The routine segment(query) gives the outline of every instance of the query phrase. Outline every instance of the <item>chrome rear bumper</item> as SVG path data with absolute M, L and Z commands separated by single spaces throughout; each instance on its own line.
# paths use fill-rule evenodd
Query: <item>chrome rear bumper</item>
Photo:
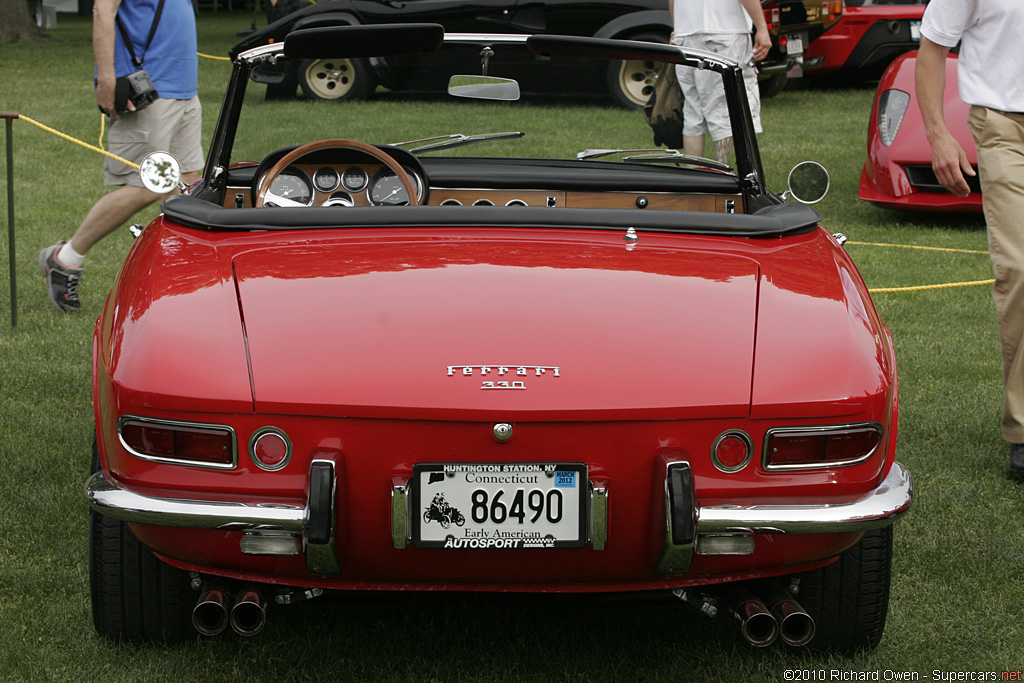
M 666 534 L 661 556 L 654 570 L 654 574 L 676 574 L 688 570 L 694 553 L 701 554 L 700 539 L 729 537 L 741 539 L 756 534 L 815 534 L 860 532 L 890 524 L 910 507 L 913 495 L 910 472 L 897 461 L 877 488 L 854 500 L 822 500 L 804 504 L 757 504 L 700 506 L 697 502 L 688 463 L 671 463 L 667 466 L 665 494 Z M 311 506 L 287 506 L 273 503 L 259 504 L 154 497 L 130 491 L 109 480 L 102 471 L 88 479 L 85 492 L 94 511 L 125 522 L 187 528 L 287 533 L 305 538 L 309 536 L 311 520 L 333 518 L 333 510 L 311 510 Z M 592 486 L 591 541 L 593 549 L 602 549 L 607 535 L 607 518 L 604 513 L 605 489 Z M 396 548 L 406 546 L 408 524 L 406 506 L 392 504 L 392 529 Z M 747 554 L 741 551 L 709 554 Z M 593 505 L 595 497 L 603 506 Z M 323 545 L 323 538 L 312 541 Z

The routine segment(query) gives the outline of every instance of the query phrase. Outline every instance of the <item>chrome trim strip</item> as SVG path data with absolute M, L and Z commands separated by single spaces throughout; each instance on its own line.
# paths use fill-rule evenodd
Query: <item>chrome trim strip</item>
M 409 546 L 411 539 L 411 528 L 409 522 L 409 506 L 411 502 L 409 487 L 410 477 L 401 483 L 393 482 L 391 496 L 391 526 L 393 546 L 396 549 L 403 549 Z
M 765 435 L 762 452 L 762 465 L 766 472 L 774 472 L 814 470 L 826 469 L 836 467 L 845 467 L 863 463 L 872 457 L 885 440 L 885 430 L 881 424 L 876 422 L 865 422 L 842 425 L 826 425 L 802 427 L 781 427 L 769 429 Z M 846 460 L 832 461 L 815 464 L 798 464 L 768 465 L 769 443 L 772 436 L 778 434 L 799 434 L 818 435 L 824 433 L 842 434 L 851 431 L 861 429 L 866 427 L 875 428 L 879 433 L 879 441 L 872 450 L 865 455 L 860 457 Z
M 608 532 L 608 492 L 606 486 L 595 486 L 591 481 L 590 494 L 590 543 L 593 550 L 604 550 L 607 542 Z
M 878 487 L 856 500 L 844 502 L 829 502 L 827 498 L 814 504 L 740 505 L 723 505 L 698 507 L 697 531 L 701 534 L 741 532 L 746 533 L 838 533 L 864 531 L 888 525 L 909 509 L 913 496 L 913 484 L 910 472 L 898 462 L 894 462 L 888 474 Z
M 173 464 L 208 469 L 227 470 L 236 468 L 238 464 L 238 439 L 236 431 L 230 425 L 143 417 L 134 415 L 123 415 L 118 419 L 116 427 L 118 440 L 122 447 L 132 456 L 146 461 Z M 206 463 L 198 461 L 147 455 L 140 453 L 129 446 L 124 439 L 121 433 L 122 427 L 126 422 L 136 422 L 171 427 L 192 427 L 213 430 L 224 430 L 230 433 L 231 439 L 231 464 Z
M 103 471 L 93 475 L 87 482 L 86 491 L 90 505 L 97 512 L 125 522 L 199 529 L 248 530 L 264 529 L 302 532 L 305 527 L 305 511 L 303 507 L 280 505 L 251 505 L 235 502 L 161 498 L 134 493 L 107 479 Z

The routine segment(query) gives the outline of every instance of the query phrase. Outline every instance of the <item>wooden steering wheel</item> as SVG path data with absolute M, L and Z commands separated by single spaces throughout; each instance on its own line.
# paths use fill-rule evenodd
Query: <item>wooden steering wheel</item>
M 378 160 L 397 176 L 408 194 L 410 207 L 418 205 L 418 200 L 414 182 L 406 170 L 389 155 L 369 144 L 353 140 L 343 139 L 324 139 L 299 146 L 287 153 L 277 161 L 261 179 L 255 203 L 255 207 L 263 207 L 273 181 L 290 165 L 301 157 L 318 150 L 333 148 L 341 148 L 358 150 Z

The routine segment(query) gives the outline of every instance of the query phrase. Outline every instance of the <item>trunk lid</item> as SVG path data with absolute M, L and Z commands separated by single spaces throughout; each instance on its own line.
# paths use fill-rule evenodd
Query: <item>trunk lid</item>
M 297 243 L 291 237 L 234 258 L 257 411 L 275 413 L 419 419 L 667 419 L 744 416 L 749 413 L 759 266 L 748 257 L 700 248 L 700 238 L 644 234 L 643 245 L 627 250 L 619 232 L 581 231 L 553 236 L 535 231 L 461 231 L 456 237 L 420 231 L 374 231 Z

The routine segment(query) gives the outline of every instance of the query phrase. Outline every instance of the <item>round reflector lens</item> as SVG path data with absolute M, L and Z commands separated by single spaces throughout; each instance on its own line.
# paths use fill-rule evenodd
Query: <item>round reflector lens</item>
M 291 457 L 291 443 L 283 433 L 274 429 L 263 429 L 254 434 L 251 442 L 250 451 L 252 458 L 256 465 L 263 469 L 272 471 L 283 468 Z
M 735 472 L 745 467 L 752 457 L 752 442 L 749 436 L 743 432 L 735 431 L 724 433 L 717 438 L 712 449 L 712 459 L 717 469 L 726 472 Z

